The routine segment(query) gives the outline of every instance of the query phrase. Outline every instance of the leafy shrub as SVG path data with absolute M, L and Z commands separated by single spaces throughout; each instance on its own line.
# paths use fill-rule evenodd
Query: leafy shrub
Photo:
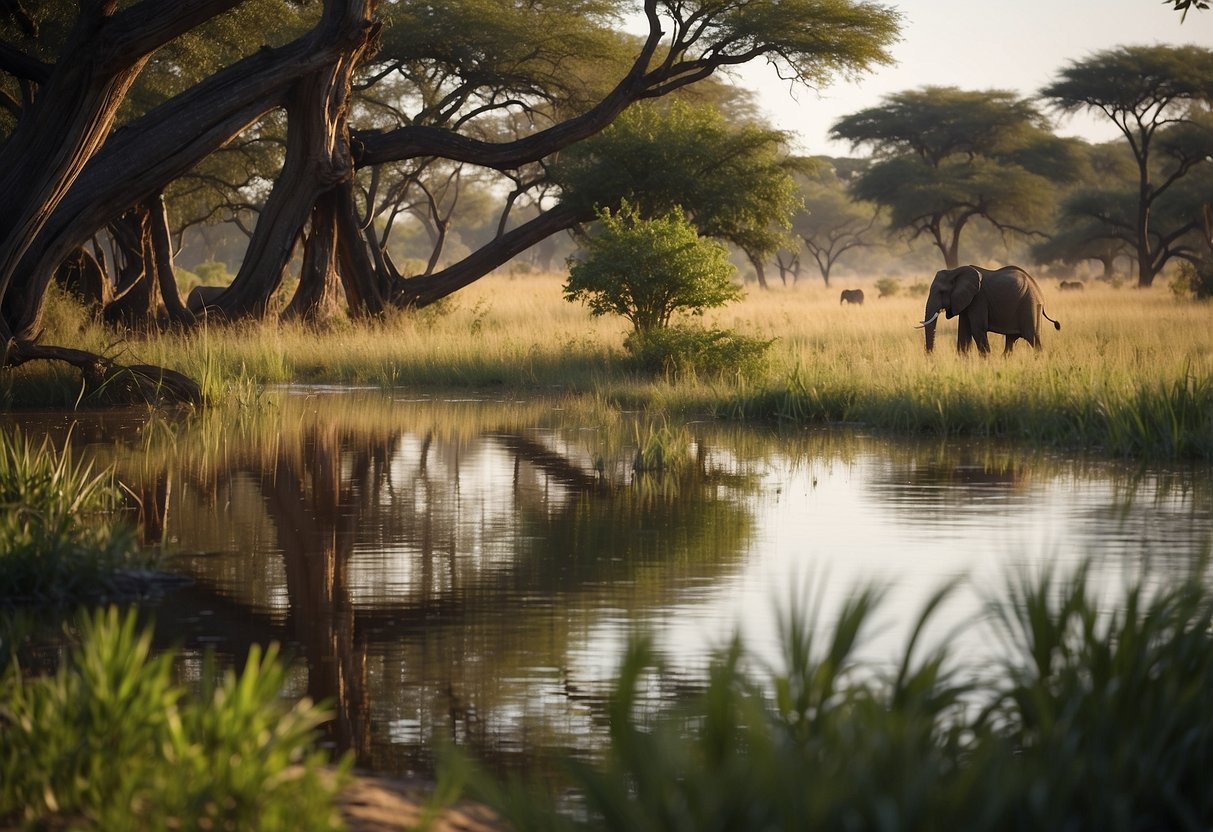
M 242 673 L 219 673 L 210 662 L 204 668 L 200 694 L 188 697 L 172 681 L 172 652 L 150 657 L 150 632 L 136 633 L 135 611 L 122 615 L 112 608 L 81 619 L 81 640 L 54 676 L 24 680 L 15 665 L 5 668 L 0 683 L 0 827 L 20 823 L 32 828 L 69 828 L 87 830 L 237 829 L 278 830 L 326 830 L 342 828 L 331 801 L 345 767 L 334 778 L 323 771 L 325 755 L 311 749 L 313 732 L 326 716 L 306 700 L 291 705 L 279 696 L 287 674 L 275 648 L 252 650 Z
M 892 297 L 899 293 L 900 289 L 900 281 L 894 278 L 880 278 L 874 283 L 878 291 L 878 297 Z
M 91 466 L 73 460 L 68 447 L 59 452 L 45 439 L 36 447 L 19 434 L 0 434 L 0 602 L 64 602 L 111 592 L 117 575 L 123 570 L 146 567 L 152 558 L 139 550 L 133 529 L 127 524 L 113 521 L 122 497 L 110 470 L 94 473 Z
M 1172 292 L 1179 296 L 1191 296 L 1199 300 L 1203 300 L 1213 297 L 1213 258 L 1204 258 L 1195 263 L 1189 262 L 1182 263 L 1178 272 L 1169 284 Z
M 202 283 L 208 285 L 229 285 L 235 277 L 228 269 L 226 264 L 218 261 L 211 260 L 199 263 L 193 271 Z
M 593 315 L 617 314 L 629 320 L 637 333 L 647 333 L 655 328 L 667 326 L 675 313 L 701 314 L 706 309 L 721 306 L 742 296 L 742 290 L 733 280 L 735 269 L 723 244 L 700 237 L 681 209 L 659 218 L 645 219 L 627 202 L 614 215 L 607 209 L 598 213 L 600 228 L 586 242 L 588 252 L 584 259 L 572 261 L 563 294 L 568 301 L 585 301 Z
M 709 375 L 737 374 L 749 376 L 757 375 L 765 370 L 770 346 L 775 340 L 749 337 L 733 331 L 684 325 L 658 328 L 643 333 L 633 332 L 625 341 L 625 345 L 636 367 L 646 371 L 678 375 L 690 373 Z

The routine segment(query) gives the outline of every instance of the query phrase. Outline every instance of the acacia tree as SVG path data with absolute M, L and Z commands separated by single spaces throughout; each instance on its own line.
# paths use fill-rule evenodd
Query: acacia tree
M 372 59 L 386 24 L 375 0 L 326 0 L 308 31 L 285 43 L 255 49 L 111 130 L 125 93 L 155 50 L 240 2 L 236 0 L 185 0 L 172 6 L 150 0 L 119 9 L 115 0 L 82 3 L 68 39 L 39 59 L 15 37 L 0 45 L 0 66 L 27 90 L 16 115 L 16 125 L 0 153 L 0 177 L 7 199 L 0 216 L 0 329 L 6 365 L 41 357 L 64 357 L 95 368 L 95 358 L 51 351 L 36 342 L 47 285 L 60 262 L 132 207 L 145 203 L 272 112 L 285 111 L 287 128 L 283 168 L 263 175 L 273 182 L 237 277 L 214 305 L 226 317 L 264 314 L 300 239 L 309 265 L 300 276 L 298 311 L 304 311 L 338 282 L 348 308 L 356 314 L 376 313 L 388 303 L 425 304 L 456 291 L 566 224 L 571 207 L 558 204 L 445 270 L 402 280 L 378 268 L 364 237 L 366 212 L 357 210 L 353 185 L 357 171 L 435 157 L 513 173 L 605 129 L 630 103 L 667 94 L 728 68 L 766 57 L 788 76 L 814 85 L 889 59 L 885 49 L 897 33 L 898 15 L 886 7 L 843 0 L 705 0 L 690 4 L 645 0 L 649 32 L 633 46 L 631 65 L 599 101 L 523 136 L 502 141 L 479 137 L 471 128 L 422 123 L 351 125 L 363 112 L 354 98 L 355 79 L 373 78 L 383 67 Z M 453 56 L 469 92 L 450 102 L 462 114 L 485 106 L 484 90 L 495 89 L 493 100 L 506 110 L 527 109 L 534 101 L 508 87 L 478 82 L 483 55 Z M 5 4 L 0 11 L 12 18 L 16 4 Z
M 847 253 L 857 249 L 872 246 L 879 213 L 877 206 L 854 199 L 831 159 L 813 159 L 813 169 L 808 173 L 803 173 L 798 177 L 803 206 L 793 217 L 791 230 L 815 261 L 824 283 L 828 287 L 832 270 Z
M 1137 262 L 1139 225 L 1138 176 L 1133 157 L 1120 145 L 1093 147 L 1091 176 L 1062 200 L 1057 223 L 1049 241 L 1034 248 L 1034 253 L 1044 261 L 1057 260 L 1072 262 L 1082 259 L 1097 259 L 1103 262 L 1105 274 L 1110 277 L 1113 259 L 1123 254 Z M 1148 234 L 1152 260 L 1159 271 L 1174 258 L 1196 262 L 1207 247 L 1201 244 L 1204 210 L 1213 192 L 1209 181 L 1213 174 L 1213 165 L 1202 163 L 1152 201 Z M 1204 146 L 1213 154 L 1213 130 L 1196 123 L 1166 130 L 1155 139 L 1162 148 L 1179 143 Z M 1180 152 L 1194 157 L 1200 153 L 1198 147 L 1190 146 Z
M 1134 238 L 1140 286 L 1150 286 L 1168 256 L 1167 247 L 1158 244 L 1151 232 L 1152 211 L 1165 194 L 1207 158 L 1208 143 L 1185 141 L 1164 142 L 1165 133 L 1177 133 L 1183 125 L 1193 125 L 1193 105 L 1213 103 L 1213 50 L 1192 46 L 1123 46 L 1099 52 L 1062 70 L 1059 78 L 1040 92 L 1058 112 L 1067 114 L 1090 110 L 1100 112 L 1115 124 L 1127 141 L 1137 165 L 1136 208 L 1134 218 Z
M 955 88 L 928 87 L 890 95 L 882 104 L 840 119 L 831 129 L 832 138 L 849 141 L 854 148 L 871 147 L 875 161 L 856 180 L 852 192 L 856 197 L 888 209 L 890 229 L 904 231 L 911 240 L 926 234 L 938 249 L 948 269 L 958 267 L 961 236 L 971 221 L 982 221 L 1005 233 L 1036 237 L 1055 204 L 1055 186 L 1075 176 L 1079 159 L 1072 142 L 1057 138 L 1033 104 L 1007 91 L 965 91 Z
M 566 151 L 552 168 L 551 179 L 561 188 L 561 205 L 571 209 L 570 221 L 589 222 L 600 207 L 614 208 L 626 201 L 644 218 L 659 217 L 678 207 L 687 213 L 701 235 L 726 241 L 744 252 L 756 269 L 760 286 L 767 289 L 760 264 L 782 242 L 799 201 L 791 173 L 800 164 L 785 153 L 786 136 L 781 132 L 750 125 L 730 126 L 715 107 L 675 101 L 668 106 L 651 101 L 631 107 L 610 128 Z

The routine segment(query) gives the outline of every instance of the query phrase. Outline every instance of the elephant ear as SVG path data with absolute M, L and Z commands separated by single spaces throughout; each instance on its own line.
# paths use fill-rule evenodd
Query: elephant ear
M 963 312 L 972 302 L 980 291 L 982 277 L 979 271 L 972 266 L 958 268 L 951 297 L 951 307 L 949 317 Z

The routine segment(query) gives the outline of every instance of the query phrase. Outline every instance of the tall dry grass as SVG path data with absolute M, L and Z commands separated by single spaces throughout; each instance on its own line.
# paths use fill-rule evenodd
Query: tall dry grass
M 704 323 L 775 341 L 766 372 L 656 377 L 631 370 L 622 345 L 628 326 L 622 319 L 592 318 L 584 307 L 562 300 L 562 275 L 493 275 L 469 287 L 436 308 L 393 313 L 378 322 L 336 322 L 320 330 L 276 321 L 130 339 L 114 345 L 98 327 L 73 324 L 71 314 L 53 314 L 47 337 L 69 344 L 91 339 L 101 348 L 177 369 L 201 381 L 212 401 L 254 401 L 262 385 L 295 382 L 353 384 L 419 390 L 470 389 L 525 396 L 556 394 L 587 397 L 612 407 L 798 423 L 854 422 L 893 432 L 1004 436 L 1070 446 L 1091 446 L 1116 454 L 1213 459 L 1213 305 L 1175 298 L 1165 287 L 1143 290 L 1089 284 L 1084 292 L 1060 293 L 1054 281 L 1043 281 L 1047 311 L 1064 324 L 1059 333 L 1046 323 L 1043 351 L 1035 352 L 1021 342 L 1010 357 L 1001 357 L 1002 338 L 992 337 L 993 356 L 958 356 L 950 345 L 956 322 L 941 321 L 936 353 L 924 355 L 921 331 L 912 327 L 923 315 L 926 279 L 892 297 L 878 298 L 873 281 L 835 281 L 833 288 L 807 280 L 795 287 L 749 288 L 745 300 L 707 315 Z M 868 301 L 862 306 L 840 306 L 838 292 L 849 286 L 864 287 Z M 9 380 L 10 399 L 20 400 Z M 59 397 L 71 403 L 71 389 Z

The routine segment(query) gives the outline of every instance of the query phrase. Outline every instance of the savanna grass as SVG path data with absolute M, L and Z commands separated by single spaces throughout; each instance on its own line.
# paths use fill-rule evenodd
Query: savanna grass
M 137 631 L 135 612 L 121 614 L 114 608 L 80 618 L 79 641 L 53 676 L 23 678 L 15 663 L 0 671 L 0 826 L 44 829 L 117 830 L 215 829 L 326 830 L 343 828 L 332 797 L 345 776 L 346 763 L 334 773 L 325 769 L 327 756 L 313 748 L 314 731 L 327 716 L 307 700 L 291 703 L 281 697 L 287 671 L 275 648 L 253 648 L 241 673 L 219 671 L 208 662 L 203 669 L 200 690 L 190 695 L 172 679 L 173 651 L 151 655 L 151 633 Z
M 127 523 L 115 521 L 114 514 L 122 500 L 112 469 L 94 472 L 92 466 L 74 459 L 69 449 L 58 450 L 45 438 L 37 445 L 17 433 L 0 432 L 0 605 L 19 603 L 63 604 L 114 592 L 123 571 L 148 567 L 153 557 L 139 549 L 134 531 Z
M 1072 576 L 1013 577 L 989 604 L 986 622 L 1004 642 L 1004 663 L 995 670 L 968 668 L 943 646 L 923 646 L 923 634 L 953 589 L 946 587 L 928 600 L 899 658 L 882 668 L 857 655 L 878 611 L 882 593 L 868 588 L 853 594 L 832 623 L 818 621 L 812 607 L 794 606 L 781 616 L 782 663 L 762 668 L 736 643 L 716 656 L 704 690 L 674 708 L 654 710 L 641 694 L 664 670 L 647 640 L 634 642 L 621 667 L 609 708 L 610 746 L 597 760 L 568 760 L 562 780 L 542 784 L 518 779 L 502 782 L 478 774 L 467 760 L 448 753 L 447 786 L 466 784 L 523 830 L 923 829 L 1005 830 L 1076 829 L 1206 829 L 1213 823 L 1213 795 L 1206 785 L 1213 754 L 1213 594 L 1198 575 L 1159 586 L 1137 581 L 1120 594 L 1096 592 L 1084 568 Z
M 374 322 L 338 322 L 320 330 L 273 321 L 133 340 L 121 346 L 147 363 L 163 364 L 202 381 L 211 400 L 257 400 L 264 386 L 290 382 L 352 384 L 421 391 L 466 390 L 492 394 L 588 396 L 606 407 L 801 424 L 852 422 L 883 431 L 944 436 L 992 436 L 1141 457 L 1213 459 L 1213 306 L 1173 296 L 1167 289 L 1116 289 L 1091 282 L 1083 293 L 1060 293 L 1052 281 L 1043 281 L 1047 311 L 1064 324 L 1060 333 L 1048 328 L 1039 354 L 1021 343 L 1009 358 L 1000 356 L 1001 338 L 993 336 L 994 356 L 957 356 L 951 344 L 955 322 L 941 321 L 936 353 L 925 356 L 921 331 L 912 327 L 922 316 L 924 299 L 908 291 L 859 306 L 839 306 L 836 291 L 816 284 L 747 291 L 746 299 L 707 316 L 704 325 L 759 341 L 775 340 L 763 364 L 740 362 L 733 372 L 638 372 L 623 346 L 628 327 L 622 319 L 598 318 L 561 298 L 562 275 L 485 278 L 434 309 L 394 313 Z

